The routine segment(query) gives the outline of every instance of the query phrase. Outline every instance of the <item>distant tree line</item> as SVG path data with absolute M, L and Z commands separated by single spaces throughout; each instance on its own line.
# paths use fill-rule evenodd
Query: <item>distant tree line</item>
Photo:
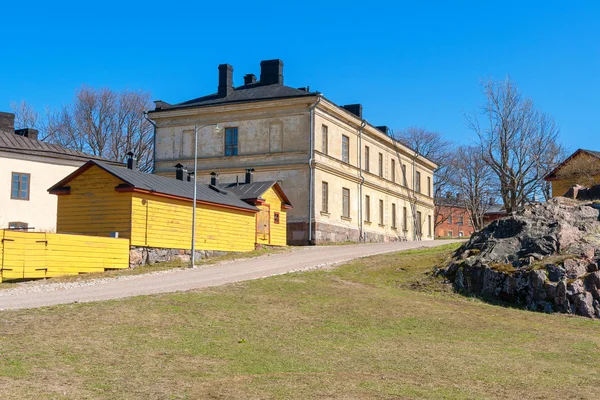
M 551 116 L 537 109 L 532 100 L 523 96 L 514 81 L 508 78 L 502 81 L 485 81 L 482 85 L 485 100 L 480 110 L 466 115 L 467 127 L 475 136 L 474 144 L 469 146 L 458 146 L 442 137 L 439 133 L 413 127 L 398 132 L 395 137 L 425 157 L 439 164 L 434 176 L 434 192 L 436 205 L 434 213 L 435 227 L 439 226 L 447 216 L 440 216 L 441 205 L 445 203 L 447 193 L 452 193 L 453 201 L 467 210 L 475 231 L 483 228 L 483 216 L 493 204 L 502 204 L 507 213 L 518 210 L 528 203 L 537 200 L 548 200 L 551 196 L 550 185 L 542 179 L 565 158 L 565 149 L 559 141 L 559 129 Z
M 125 90 L 120 92 L 105 88 L 96 89 L 84 85 L 76 90 L 73 102 L 58 109 L 46 108 L 44 114 L 39 114 L 32 105 L 24 101 L 10 104 L 15 116 L 15 128 L 33 128 L 39 131 L 38 139 L 61 145 L 70 149 L 113 160 L 122 161 L 126 158 L 126 153 L 132 151 L 138 159 L 138 168 L 144 171 L 151 171 L 153 162 L 153 127 L 144 117 L 143 113 L 152 107 L 150 92 Z

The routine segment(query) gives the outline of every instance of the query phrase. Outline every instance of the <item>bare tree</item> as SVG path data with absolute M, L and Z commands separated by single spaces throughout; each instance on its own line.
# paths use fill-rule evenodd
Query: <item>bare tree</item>
M 544 177 L 550 170 L 545 156 L 557 146 L 559 131 L 552 117 L 536 109 L 531 99 L 523 98 L 515 83 L 508 78 L 501 82 L 487 81 L 483 85 L 486 102 L 481 113 L 468 117 L 468 125 L 477 135 L 486 162 L 494 172 L 499 181 L 501 197 L 507 213 L 515 211 L 529 201 L 540 189 Z
M 434 214 L 433 218 L 434 230 L 445 220 L 441 218 L 442 208 L 440 200 L 443 195 L 450 187 L 452 174 L 451 169 L 453 154 L 454 144 L 448 140 L 444 139 L 440 133 L 431 131 L 421 127 L 410 127 L 395 134 L 395 138 L 412 149 L 419 155 L 431 160 L 440 166 L 434 172 L 433 184 L 434 204 Z
M 600 176 L 600 158 L 582 152 L 570 160 L 557 171 L 555 175 L 557 180 L 563 180 L 586 187 L 590 187 L 596 185 Z
M 484 227 L 484 217 L 490 206 L 493 202 L 498 192 L 498 187 L 493 170 L 486 161 L 482 149 L 476 146 L 461 146 L 456 151 L 456 156 L 453 161 L 452 169 L 453 171 L 452 180 L 452 184 L 461 195 L 460 197 L 461 205 L 466 208 L 469 217 L 473 226 L 476 231 Z
M 127 152 L 132 151 L 137 157 L 139 170 L 150 171 L 152 167 L 153 147 L 153 130 L 151 125 L 142 114 L 152 106 L 150 93 L 141 91 L 127 91 L 117 92 L 107 88 L 96 89 L 83 86 L 76 91 L 74 103 L 53 111 L 47 112 L 45 120 L 41 122 L 39 116 L 31 106 L 24 102 L 14 107 L 19 111 L 20 120 L 35 124 L 27 127 L 36 127 L 42 134 L 41 139 L 56 143 L 71 149 L 114 160 L 124 160 Z

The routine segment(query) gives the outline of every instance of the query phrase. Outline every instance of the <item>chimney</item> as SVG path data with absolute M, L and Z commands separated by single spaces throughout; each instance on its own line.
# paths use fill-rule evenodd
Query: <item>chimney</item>
M 381 131 L 387 135 L 389 135 L 390 129 L 388 126 L 378 126 L 375 128 Z
M 253 74 L 246 74 L 244 77 L 244 85 L 256 84 L 256 76 Z
M 211 175 L 211 179 L 210 183 L 211 185 L 216 187 L 218 184 L 218 173 L 214 172 L 213 172 L 209 175 Z
M 246 169 L 245 178 L 245 183 L 248 184 L 253 182 L 253 172 L 256 171 L 252 168 L 248 169 Z
M 155 110 L 160 110 L 168 108 L 172 105 L 168 103 L 161 100 L 157 100 L 155 101 L 154 102 L 155 106 Z
M 4 131 L 8 133 L 12 133 L 14 130 L 14 121 L 15 117 L 14 113 L 0 112 L 0 131 Z
M 127 168 L 131 170 L 136 170 L 137 168 L 137 161 L 135 157 L 133 152 L 129 151 L 127 154 Z
M 264 85 L 277 84 L 283 85 L 284 80 L 283 77 L 283 62 L 279 59 L 272 60 L 261 61 L 261 66 L 260 83 Z
M 221 98 L 227 97 L 229 95 L 233 92 L 233 67 L 228 64 L 222 64 L 218 66 L 219 73 L 218 92 L 218 97 Z
M 344 108 L 344 109 L 357 116 L 358 118 L 362 119 L 362 105 L 360 104 L 351 104 L 349 105 L 345 105 L 341 107 Z
M 193 179 L 195 179 L 194 172 L 188 172 L 187 179 L 188 182 L 192 182 Z
M 176 171 L 176 179 L 182 181 L 184 181 L 184 172 L 188 172 L 187 171 L 183 165 L 179 163 L 175 165 Z
M 27 137 L 33 140 L 38 140 L 38 130 L 36 129 L 29 128 L 25 128 L 23 129 L 19 129 L 14 131 L 15 134 L 20 136 Z

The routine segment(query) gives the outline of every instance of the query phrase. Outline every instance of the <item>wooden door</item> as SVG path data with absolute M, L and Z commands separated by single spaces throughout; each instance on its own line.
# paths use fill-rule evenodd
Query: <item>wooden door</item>
M 270 207 L 267 205 L 263 206 L 260 206 L 260 211 L 257 215 L 256 238 L 256 243 L 270 244 Z

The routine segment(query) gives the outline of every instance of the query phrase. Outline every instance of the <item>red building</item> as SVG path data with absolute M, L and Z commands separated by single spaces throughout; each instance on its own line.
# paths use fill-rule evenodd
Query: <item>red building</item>
M 436 237 L 469 237 L 474 231 L 469 215 L 465 207 L 461 205 L 457 198 L 447 197 L 443 199 L 439 199 L 436 203 L 436 208 L 437 212 L 435 234 Z

